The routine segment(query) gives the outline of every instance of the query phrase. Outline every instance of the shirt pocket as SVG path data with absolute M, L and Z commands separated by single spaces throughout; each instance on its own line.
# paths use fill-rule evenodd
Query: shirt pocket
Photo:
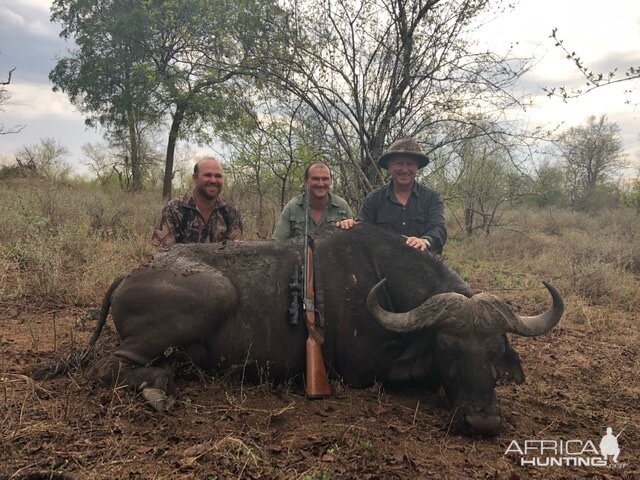
M 401 225 L 403 216 L 401 210 L 391 209 L 384 209 L 377 214 L 375 223 L 381 226 L 386 229 L 395 230 L 399 229 Z
M 302 236 L 304 235 L 304 231 L 305 225 L 304 219 L 294 219 L 290 220 L 290 226 L 291 238 L 296 237 Z
M 329 212 L 326 218 L 326 222 L 329 223 L 333 223 L 349 218 L 345 209 L 341 208 Z
M 419 209 L 410 213 L 408 216 L 409 229 L 412 235 L 420 237 L 424 235 L 426 232 L 429 220 L 426 212 L 422 209 Z

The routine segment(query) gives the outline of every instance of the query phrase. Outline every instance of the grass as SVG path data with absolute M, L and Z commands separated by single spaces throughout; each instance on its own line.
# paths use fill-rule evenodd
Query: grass
M 640 262 L 640 217 L 628 210 L 605 211 L 595 215 L 562 210 L 554 211 L 541 211 L 521 209 L 508 212 L 504 217 L 506 225 L 487 236 L 466 237 L 454 229 L 450 231 L 452 238 L 445 251 L 445 259 L 476 289 L 489 291 L 504 296 L 517 305 L 543 304 L 548 296 L 540 280 L 550 281 L 562 292 L 568 307 L 563 324 L 575 324 L 606 333 L 608 325 L 636 323 L 635 316 L 623 314 L 640 310 L 639 268 Z
M 113 278 L 144 262 L 153 252 L 148 239 L 163 205 L 158 195 L 109 194 L 85 186 L 64 186 L 15 181 L 0 184 L 0 458 L 0 471 L 19 479 L 37 471 L 49 478 L 68 478 L 64 472 L 75 472 L 79 478 L 287 478 L 327 479 L 364 477 L 377 478 L 441 477 L 454 465 L 450 478 L 489 478 L 494 464 L 523 474 L 504 460 L 504 444 L 463 439 L 442 432 L 448 414 L 437 400 L 396 393 L 391 397 L 379 386 L 356 392 L 338 384 L 335 398 L 315 404 L 308 403 L 295 388 L 276 390 L 223 378 L 181 383 L 177 412 L 160 417 L 127 392 L 95 386 L 84 372 L 44 383 L 31 380 L 24 372 L 43 358 L 56 358 L 86 342 L 95 321 L 91 314 Z M 605 418 L 637 425 L 632 402 L 639 394 L 637 346 L 640 339 L 637 316 L 640 305 L 640 218 L 628 210 L 614 210 L 592 215 L 567 211 L 520 209 L 505 213 L 502 226 L 487 236 L 466 237 L 452 222 L 449 226 L 450 238 L 444 257 L 474 288 L 503 296 L 523 315 L 537 314 L 550 300 L 540 280 L 550 280 L 564 295 L 567 309 L 561 324 L 543 339 L 512 339 L 526 362 L 527 384 L 516 389 L 501 386 L 500 396 L 505 406 L 510 438 L 530 438 L 539 435 L 599 435 Z M 246 222 L 247 238 L 263 237 L 272 225 Z M 634 437 L 626 436 L 625 451 L 629 460 Z M 625 435 L 636 435 L 637 429 L 629 429 Z
M 158 218 L 163 204 L 158 194 L 105 193 L 96 187 L 83 185 L 58 185 L 30 180 L 4 181 L 0 193 L 0 309 L 14 311 L 48 311 L 72 307 L 90 307 L 99 303 L 104 291 L 114 278 L 148 259 L 154 253 L 148 239 Z M 505 213 L 501 226 L 487 236 L 466 237 L 453 221 L 449 224 L 450 240 L 445 249 L 445 259 L 475 288 L 531 303 L 543 302 L 547 295 L 541 283 L 543 279 L 553 282 L 576 308 L 569 311 L 567 317 L 579 324 L 598 325 L 605 322 L 598 308 L 634 313 L 640 306 L 638 279 L 640 272 L 640 218 L 631 210 L 613 210 L 591 215 L 564 210 L 518 209 Z M 270 223 L 251 221 L 245 224 L 247 239 L 263 237 L 276 219 L 271 219 Z M 251 217 L 251 206 L 245 206 L 247 220 Z
M 100 294 L 113 278 L 148 258 L 153 251 L 149 244 L 152 228 L 161 209 L 161 202 L 148 195 L 132 195 L 122 194 L 110 196 L 97 190 L 81 186 L 76 187 L 16 181 L 4 182 L 0 195 L 0 308 L 27 309 L 43 309 L 90 305 L 98 301 Z

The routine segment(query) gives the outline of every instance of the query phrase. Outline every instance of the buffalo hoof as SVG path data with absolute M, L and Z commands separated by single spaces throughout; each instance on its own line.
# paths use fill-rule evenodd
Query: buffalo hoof
M 502 420 L 500 415 L 469 414 L 465 416 L 466 429 L 472 434 L 486 436 L 495 436 L 500 433 L 502 426 Z
M 167 395 L 164 391 L 156 388 L 143 388 L 142 395 L 145 399 L 154 409 L 160 413 L 163 413 L 171 409 L 175 402 L 175 398 Z

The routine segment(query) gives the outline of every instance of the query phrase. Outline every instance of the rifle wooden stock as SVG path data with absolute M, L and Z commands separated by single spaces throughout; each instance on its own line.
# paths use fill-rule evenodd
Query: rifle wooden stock
M 332 394 L 323 358 L 321 347 L 323 340 L 317 329 L 314 302 L 315 298 L 314 281 L 313 254 L 312 248 L 308 247 L 305 252 L 306 258 L 307 271 L 305 271 L 305 296 L 304 300 L 305 310 L 305 317 L 308 333 L 308 337 L 306 343 L 306 396 L 310 399 L 317 399 L 326 397 Z

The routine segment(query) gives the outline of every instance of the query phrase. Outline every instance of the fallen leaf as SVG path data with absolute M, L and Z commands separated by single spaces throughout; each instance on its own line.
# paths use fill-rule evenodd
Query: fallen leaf
M 208 443 L 203 443 L 201 444 L 197 444 L 187 448 L 183 452 L 183 457 L 196 457 L 201 455 L 205 453 L 209 450 L 210 446 Z

